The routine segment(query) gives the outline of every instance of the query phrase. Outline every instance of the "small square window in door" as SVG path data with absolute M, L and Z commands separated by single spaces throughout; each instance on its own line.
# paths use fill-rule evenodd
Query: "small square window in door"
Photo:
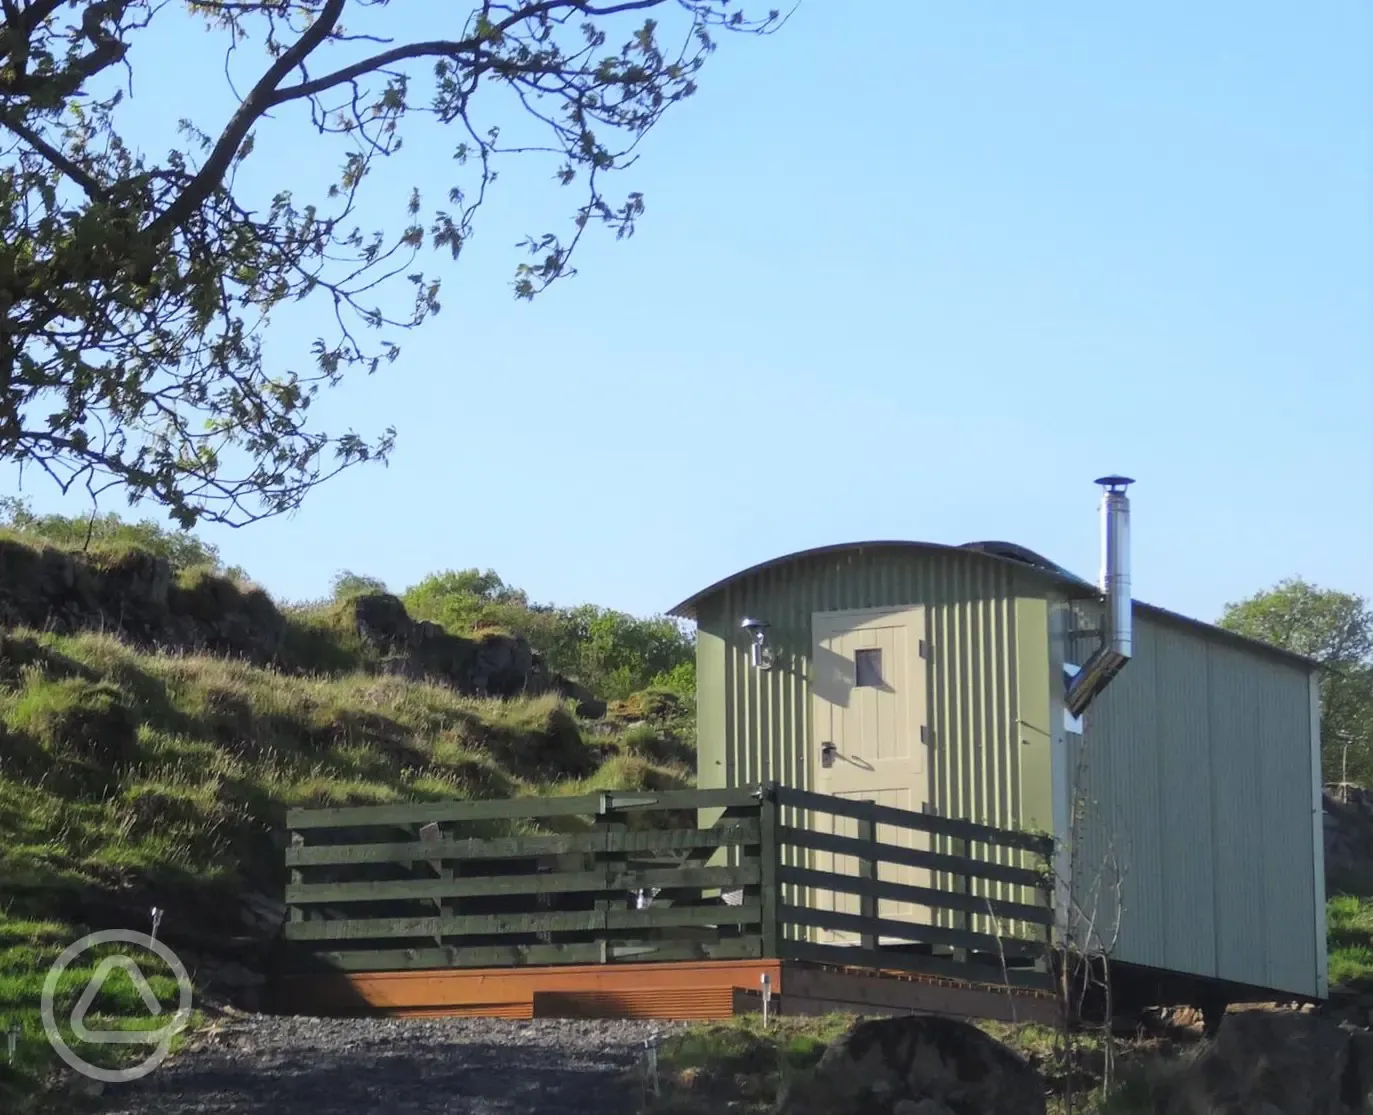
M 855 686 L 878 688 L 882 687 L 882 665 L 880 648 L 864 648 L 855 650 Z

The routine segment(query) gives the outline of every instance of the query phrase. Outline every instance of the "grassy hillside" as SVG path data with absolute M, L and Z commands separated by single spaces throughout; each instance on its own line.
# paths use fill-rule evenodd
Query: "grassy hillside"
M 352 585 L 313 605 L 279 608 L 209 551 L 145 526 L 132 538 L 117 520 L 97 522 L 105 533 L 90 552 L 72 555 L 86 537 L 11 516 L 0 542 L 0 612 L 33 615 L 36 593 L 49 593 L 56 627 L 69 633 L 0 625 L 0 1031 L 16 1021 L 22 1031 L 16 1065 L 0 1064 L 0 1110 L 14 1110 L 55 1062 L 38 1018 L 43 975 L 63 948 L 92 929 L 119 926 L 147 931 L 152 906 L 166 911 L 161 937 L 204 957 L 237 932 L 238 896 L 280 893 L 280 824 L 287 806 L 586 792 L 594 788 L 673 788 L 692 783 L 695 741 L 686 696 L 665 690 L 625 694 L 630 683 L 667 672 L 675 652 L 659 639 L 648 656 L 590 654 L 612 665 L 621 699 L 595 724 L 577 719 L 576 705 L 556 695 L 495 700 L 462 695 L 449 685 L 398 676 L 356 630 Z M 169 605 L 131 641 L 79 627 L 120 607 L 118 593 L 156 577 L 155 556 L 170 570 Z M 244 647 L 239 656 L 158 649 L 153 636 L 188 617 Z M 145 1011 L 128 980 L 116 974 L 94 1003 L 95 1026 L 109 1028 Z M 88 956 L 59 986 L 59 1019 L 84 987 L 97 956 Z M 470 602 L 467 636 L 479 642 L 493 626 L 480 599 Z M 506 628 L 518 624 L 520 608 L 548 620 L 524 601 L 504 599 Z M 278 623 L 271 661 L 256 653 L 265 624 Z M 174 1007 L 175 983 L 165 975 L 153 987 Z M 446 603 L 458 613 L 469 585 L 460 581 Z M 431 614 L 445 602 L 441 592 L 428 592 Z
M 110 636 L 12 632 L 0 641 L 0 948 L 0 1016 L 18 1016 L 25 1032 L 21 1066 L 30 1075 L 48 1060 L 37 1012 L 43 969 L 69 943 L 92 927 L 147 927 L 148 909 L 160 905 L 180 926 L 213 925 L 229 895 L 250 889 L 274 893 L 281 883 L 275 834 L 286 806 L 481 797 L 608 788 L 669 788 L 691 784 L 692 748 L 667 720 L 641 720 L 643 698 L 623 704 L 593 735 L 557 697 L 504 701 L 469 699 L 441 686 L 376 675 L 293 676 L 220 658 L 138 653 Z M 96 1005 L 117 1014 L 121 996 L 116 988 Z M 665 695 L 656 702 L 660 714 L 678 707 Z

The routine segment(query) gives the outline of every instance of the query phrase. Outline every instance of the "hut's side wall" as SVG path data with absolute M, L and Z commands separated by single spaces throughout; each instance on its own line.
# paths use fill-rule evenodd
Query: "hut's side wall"
M 1302 995 L 1325 995 L 1325 943 L 1318 924 L 1323 903 L 1322 854 L 1311 812 L 1320 808 L 1312 777 L 1313 722 L 1309 672 L 1299 665 L 1209 637 L 1204 632 L 1143 613 L 1136 607 L 1134 658 L 1084 715 L 1082 735 L 1069 735 L 1075 807 L 1082 818 L 1072 867 L 1081 894 L 1089 896 L 1104 864 L 1113 857 L 1122 869 L 1119 905 L 1107 885 L 1081 905 L 1093 905 L 1100 924 L 1110 924 L 1122 906 L 1116 960 Z M 1081 662 L 1087 648 L 1081 645 L 1069 658 Z

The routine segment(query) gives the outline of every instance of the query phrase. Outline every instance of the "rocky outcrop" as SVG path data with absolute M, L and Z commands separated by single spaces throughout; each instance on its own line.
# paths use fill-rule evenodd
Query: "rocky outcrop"
M 385 670 L 414 678 L 439 679 L 466 693 L 499 697 L 555 692 L 576 702 L 579 716 L 594 718 L 605 714 L 607 706 L 579 685 L 547 670 L 543 662 L 522 637 L 488 631 L 471 638 L 453 635 L 436 623 L 412 620 L 400 599 L 393 595 L 380 593 L 357 596 L 348 602 L 354 627 L 361 638 L 379 657 Z
M 1320 1006 L 1319 1011 L 1323 1016 L 1343 1025 L 1366 1030 L 1373 1029 L 1373 977 L 1360 976 L 1331 987 L 1327 999 Z
M 1182 1074 L 1164 1110 L 1166 1115 L 1361 1115 L 1373 1100 L 1373 1069 L 1366 1034 L 1352 1034 L 1329 1019 L 1313 1013 L 1253 1010 L 1227 1014 L 1215 1038 Z
M 777 1115 L 1037 1115 L 1045 1115 L 1045 1081 L 1021 1056 L 970 1023 L 938 1016 L 906 1016 L 860 1021 L 826 1050 L 813 1072 L 795 1077 L 777 1100 Z
M 203 570 L 175 577 L 167 560 L 138 550 L 89 556 L 0 538 L 0 627 L 24 626 L 67 633 L 94 629 L 117 634 L 137 645 L 211 651 L 266 661 L 278 658 L 288 624 L 265 592 Z
M 262 590 L 203 569 L 175 574 L 167 560 L 141 551 L 85 555 L 0 538 L 0 627 L 28 627 L 67 633 L 89 630 L 108 631 L 141 648 L 222 654 L 288 670 L 316 670 L 321 666 L 292 634 L 292 622 Z M 411 619 L 400 599 L 387 593 L 363 594 L 337 605 L 338 637 L 353 632 L 368 653 L 364 656 L 386 672 L 437 681 L 463 693 L 499 697 L 555 692 L 577 703 L 579 716 L 594 718 L 604 715 L 607 706 L 574 682 L 549 671 L 523 637 L 487 631 L 470 638 L 453 635 L 437 624 Z
M 1328 890 L 1373 895 L 1373 790 L 1350 784 L 1335 784 L 1325 786 L 1323 795 L 1325 860 Z

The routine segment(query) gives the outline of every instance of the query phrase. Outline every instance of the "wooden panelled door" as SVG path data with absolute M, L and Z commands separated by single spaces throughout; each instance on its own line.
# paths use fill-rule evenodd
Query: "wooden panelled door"
M 930 800 L 926 615 L 923 608 L 813 613 L 812 736 L 817 792 L 920 812 Z M 880 918 L 929 924 L 930 908 L 883 898 L 876 906 Z M 929 870 L 883 863 L 878 879 L 916 886 L 932 886 Z M 929 850 L 929 835 L 879 824 L 878 842 Z M 813 852 L 813 869 L 857 876 L 859 864 L 855 857 Z M 813 895 L 819 908 L 859 914 L 858 897 L 830 892 Z M 812 823 L 836 835 L 857 836 L 857 822 L 850 818 L 814 817 Z M 828 944 L 858 944 L 859 934 L 818 929 L 816 941 Z

